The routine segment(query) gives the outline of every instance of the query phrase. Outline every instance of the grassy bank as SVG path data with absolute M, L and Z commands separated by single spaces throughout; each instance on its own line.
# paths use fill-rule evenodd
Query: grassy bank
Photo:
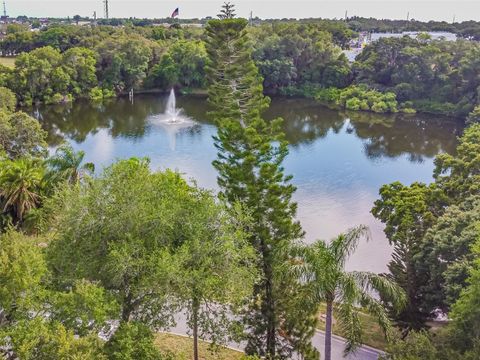
M 363 330 L 363 334 L 362 343 L 369 346 L 382 350 L 386 348 L 387 343 L 381 328 L 372 316 L 366 313 L 360 312 L 359 316 L 361 324 Z M 321 304 L 319 311 L 319 320 L 318 329 L 324 331 L 325 329 L 325 324 L 326 304 Z M 334 319 L 333 325 L 333 333 L 338 336 L 345 337 L 345 334 L 339 326 Z M 335 309 L 334 311 L 334 317 L 335 319 Z
M 164 352 L 169 352 L 175 355 L 175 360 L 189 360 L 193 358 L 193 341 L 191 338 L 182 336 L 165 333 L 158 333 L 155 342 L 159 349 Z M 226 348 L 220 348 L 216 353 L 209 350 L 209 344 L 206 342 L 199 342 L 199 353 L 200 359 L 225 360 L 241 360 L 245 355 L 241 352 Z
M 0 65 L 2 65 L 10 68 L 14 68 L 15 64 L 16 57 L 0 57 Z

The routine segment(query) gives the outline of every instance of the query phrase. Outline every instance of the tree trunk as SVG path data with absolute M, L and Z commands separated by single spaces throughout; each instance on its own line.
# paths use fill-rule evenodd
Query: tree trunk
M 325 337 L 325 355 L 324 359 L 327 360 L 331 360 L 331 346 L 332 328 L 333 306 L 333 301 L 329 299 L 327 301 L 326 316 Z
M 193 327 L 193 342 L 194 360 L 198 360 L 199 359 L 198 350 L 198 319 L 199 303 L 198 301 L 195 297 L 192 301 L 192 307 Z
M 262 241 L 263 270 L 265 278 L 265 282 L 264 315 L 266 318 L 266 351 L 267 359 L 275 359 L 276 353 L 276 344 L 275 333 L 276 329 L 275 322 L 275 307 L 273 291 L 273 274 L 271 265 L 269 257 L 269 253 L 264 243 Z

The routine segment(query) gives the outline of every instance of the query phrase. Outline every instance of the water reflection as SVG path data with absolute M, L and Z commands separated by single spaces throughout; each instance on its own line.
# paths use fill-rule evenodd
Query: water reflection
M 283 117 L 286 136 L 291 145 L 290 153 L 285 162 L 285 172 L 292 175 L 297 191 L 293 199 L 298 202 L 298 217 L 306 233 L 306 240 L 311 241 L 317 238 L 329 239 L 352 225 L 365 224 L 371 227 L 373 238 L 369 244 L 362 243 L 347 268 L 384 272 L 390 256 L 390 249 L 383 233 L 382 225 L 371 216 L 369 212 L 382 184 L 398 180 L 407 183 L 432 180 L 433 157 L 440 152 L 454 152 L 456 137 L 462 130 L 461 125 L 449 119 L 415 115 L 382 115 L 358 112 L 341 112 L 328 109 L 308 100 L 276 98 L 265 116 L 270 119 Z M 198 124 L 175 133 L 172 147 L 172 135 L 164 127 L 155 125 L 151 119 L 165 111 L 166 97 L 150 96 L 136 96 L 133 105 L 126 98 L 101 104 L 82 102 L 64 106 L 43 107 L 33 111 L 49 134 L 48 142 L 53 148 L 65 140 L 71 142 L 74 148 L 86 152 L 85 161 L 94 162 L 98 169 L 120 158 L 149 156 L 153 169 L 173 168 L 195 179 L 200 186 L 216 190 L 216 173 L 211 164 L 216 155 L 212 138 L 217 128 L 208 120 L 206 98 L 189 96 L 177 98 L 177 106 L 183 108 L 186 115 Z
M 397 114 L 389 115 L 360 112 L 340 112 L 323 107 L 309 100 L 277 98 L 273 100 L 270 108 L 265 115 L 269 120 L 281 116 L 284 120 L 284 130 L 291 146 L 305 145 L 325 137 L 329 132 L 338 133 L 342 129 L 364 141 L 364 151 L 366 156 L 373 160 L 384 157 L 393 158 L 407 154 L 410 161 L 421 162 L 425 157 L 431 158 L 440 152 L 453 152 L 456 144 L 456 136 L 463 130 L 459 123 L 447 118 L 435 118 L 421 114 L 411 115 Z M 84 142 L 89 134 L 94 134 L 101 129 L 106 129 L 113 138 L 122 137 L 140 141 L 151 129 L 149 117 L 165 112 L 166 97 L 151 96 L 136 97 L 133 105 L 127 99 L 113 100 L 104 103 L 78 102 L 73 104 L 52 106 L 35 109 L 32 114 L 41 120 L 43 126 L 48 133 L 48 141 L 51 146 L 56 146 L 65 140 L 72 140 L 78 143 Z M 203 124 L 208 124 L 207 105 L 203 97 L 179 97 L 178 103 L 184 110 L 186 115 Z M 201 131 L 201 127 L 193 132 Z

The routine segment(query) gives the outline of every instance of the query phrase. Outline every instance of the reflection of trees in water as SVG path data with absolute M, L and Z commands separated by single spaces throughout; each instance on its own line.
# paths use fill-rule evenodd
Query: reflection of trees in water
M 364 145 L 365 152 L 368 158 L 374 159 L 384 157 L 392 158 L 407 154 L 411 162 L 422 162 L 425 157 L 431 158 L 441 152 L 454 153 L 456 144 L 456 136 L 462 131 L 462 126 L 457 122 L 446 119 L 435 119 L 430 116 L 420 115 L 408 115 L 398 114 L 387 116 L 377 114 L 363 113 L 348 113 L 351 123 L 355 129 L 355 134 L 360 138 L 365 140 Z
M 48 132 L 48 143 L 52 146 L 57 146 L 67 138 L 80 143 L 84 141 L 89 134 L 95 134 L 101 129 L 108 129 L 112 137 L 125 137 L 133 139 L 141 139 L 148 131 L 149 126 L 148 119 L 150 115 L 162 113 L 165 108 L 166 97 L 159 95 L 137 96 L 132 104 L 127 98 L 114 99 L 101 103 L 82 101 L 71 104 L 48 106 L 44 106 L 31 113 L 40 120 L 44 129 Z M 188 115 L 195 119 L 205 119 L 206 109 L 205 99 L 186 99 L 180 97 L 178 105 L 183 108 Z M 200 127 L 194 127 L 187 132 L 193 136 L 200 133 Z
M 337 133 L 341 130 L 346 119 L 336 111 L 320 106 L 311 101 L 300 99 L 296 99 L 276 98 L 272 103 L 265 115 L 269 119 L 280 117 L 284 118 L 283 128 L 286 134 L 286 138 L 292 146 L 313 142 L 318 138 L 322 138 L 326 136 L 329 131 L 332 130 Z
M 411 161 L 423 161 L 424 157 L 432 157 L 441 152 L 453 152 L 456 144 L 456 137 L 462 129 L 461 125 L 443 118 L 438 119 L 431 116 L 398 114 L 386 115 L 363 112 L 341 112 L 329 109 L 309 100 L 277 98 L 272 101 L 270 109 L 265 114 L 269 120 L 281 116 L 284 120 L 283 126 L 288 141 L 294 146 L 312 142 L 327 135 L 330 131 L 337 133 L 343 130 L 363 140 L 366 157 L 373 159 L 387 157 L 392 158 L 407 154 Z M 133 106 L 127 99 L 112 100 L 102 104 L 87 102 L 77 102 L 73 104 L 46 107 L 40 108 L 36 114 L 49 134 L 49 145 L 56 146 L 66 138 L 82 143 L 89 134 L 94 134 L 100 129 L 108 129 L 112 137 L 126 137 L 139 140 L 146 135 L 150 126 L 148 116 L 164 112 L 166 98 L 160 95 L 136 96 Z M 211 124 L 207 115 L 207 103 L 204 97 L 178 97 L 177 103 L 188 116 L 202 124 Z M 184 131 L 191 137 L 199 136 L 202 130 L 201 126 L 196 126 Z
M 288 140 L 293 146 L 314 141 L 315 139 L 325 137 L 331 129 L 336 134 L 346 125 L 345 131 L 353 134 L 364 141 L 364 147 L 366 156 L 371 159 L 386 157 L 393 158 L 407 154 L 411 162 L 421 162 L 426 157 L 430 158 L 441 152 L 454 152 L 456 144 L 456 137 L 462 130 L 460 123 L 446 118 L 436 118 L 420 114 L 409 115 L 401 114 L 386 115 L 367 112 L 340 112 L 329 109 L 309 101 L 294 99 L 276 99 L 267 113 L 268 118 L 284 117 L 284 128 Z
M 112 137 L 119 137 L 140 138 L 145 135 L 147 124 L 147 119 L 149 115 L 163 111 L 163 107 L 162 102 L 157 99 L 151 99 L 147 98 L 137 101 L 132 104 L 126 99 L 122 98 L 117 100 L 110 100 L 103 103 L 90 102 L 82 101 L 71 104 L 41 107 L 33 114 L 38 117 L 44 128 L 48 133 L 48 143 L 53 146 L 60 144 L 66 138 L 71 139 L 77 142 L 83 142 L 89 134 L 94 134 L 101 129 L 108 129 Z

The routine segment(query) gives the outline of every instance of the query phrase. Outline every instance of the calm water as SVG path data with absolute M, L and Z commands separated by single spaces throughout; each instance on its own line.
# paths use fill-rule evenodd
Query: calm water
M 433 157 L 440 152 L 454 152 L 456 137 L 463 130 L 459 124 L 451 120 L 417 115 L 411 116 L 387 116 L 364 113 L 344 113 L 330 110 L 307 100 L 275 98 L 266 116 L 270 118 L 281 116 L 285 119 L 284 128 L 291 146 L 289 155 L 285 163 L 286 172 L 294 175 L 293 181 L 298 189 L 294 197 L 298 204 L 298 217 L 302 224 L 309 242 L 317 238 L 328 239 L 350 227 L 359 224 L 369 225 L 372 231 L 372 241 L 362 244 L 346 266 L 351 269 L 385 271 L 390 255 L 390 248 L 383 233 L 382 225 L 373 218 L 369 212 L 382 184 L 398 180 L 404 183 L 419 181 L 430 182 L 433 168 Z M 64 140 L 70 142 L 74 148 L 86 151 L 86 161 L 95 162 L 98 170 L 118 159 L 133 157 L 150 157 L 152 169 L 175 169 L 196 180 L 200 186 L 216 190 L 216 174 L 211 164 L 216 155 L 212 139 L 217 129 L 206 118 L 206 100 L 198 97 L 178 97 L 177 104 L 190 117 L 196 120 L 195 126 L 174 131 L 156 124 L 151 117 L 164 111 L 166 98 L 158 95 L 135 97 L 134 105 L 124 98 L 104 105 L 77 103 L 71 105 L 40 108 L 35 113 L 49 133 L 49 142 L 52 149 Z

